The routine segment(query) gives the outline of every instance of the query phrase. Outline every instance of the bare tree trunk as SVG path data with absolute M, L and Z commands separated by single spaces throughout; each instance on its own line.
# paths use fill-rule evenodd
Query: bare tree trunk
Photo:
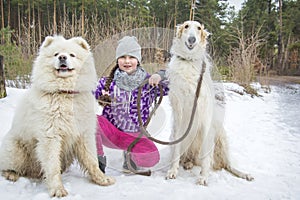
M 42 34 L 41 19 L 41 13 L 39 3 L 38 6 L 38 40 L 40 45 L 42 42 Z
M 99 13 L 98 12 L 97 3 L 96 5 L 96 0 L 93 1 L 96 15 L 98 16 Z
M 196 8 L 195 4 L 195 0 L 191 0 L 191 6 L 190 11 L 190 15 L 189 19 L 192 20 L 194 20 L 194 16 L 195 6 Z
M 174 7 L 174 27 L 171 28 L 174 28 L 174 33 L 176 29 L 175 28 L 177 24 L 177 10 L 178 0 L 175 0 Z
M 56 0 L 54 0 L 53 3 L 54 8 L 52 9 L 54 9 L 53 12 L 53 33 L 56 34 L 57 34 L 57 30 L 56 15 Z
M 283 50 L 282 33 L 282 0 L 279 0 L 279 25 L 278 42 L 278 52 L 277 59 L 278 57 L 277 64 L 277 69 L 279 69 L 280 71 L 280 73 L 282 73 L 281 69 L 283 69 L 284 68 L 283 63 Z
M 36 32 L 35 23 L 36 25 L 35 20 L 35 14 L 34 1 L 32 4 L 33 9 L 32 10 L 32 44 L 33 42 L 32 47 L 33 51 L 31 52 L 34 52 L 36 48 Z
M 31 54 L 31 50 L 30 46 L 31 42 L 31 27 L 30 29 L 31 25 L 31 7 L 30 0 L 28 0 L 28 32 L 27 39 L 28 51 L 27 51 L 29 55 Z
M 1 9 L 1 20 L 2 18 L 1 23 L 1 27 L 3 30 L 4 26 L 4 4 L 3 0 L 0 1 Z
M 2 55 L 0 55 L 0 99 L 6 97 L 7 95 L 5 85 L 4 67 L 3 64 L 4 62 L 3 61 L 4 59 Z
M 288 59 L 289 51 L 287 47 L 290 46 L 291 40 L 291 34 L 290 32 L 288 39 L 287 44 L 286 44 L 283 52 L 282 65 L 281 71 L 284 72 L 287 70 L 288 70 Z
M 63 16 L 62 29 L 62 33 L 65 34 L 66 34 L 67 19 L 66 5 L 64 2 L 63 7 Z
M 274 48 L 272 47 L 270 48 L 268 48 L 267 57 L 267 64 L 269 65 L 270 69 L 273 69 L 274 65 L 274 61 L 277 60 L 273 58 L 275 58 L 274 52 Z M 268 18 L 271 19 L 272 4 L 272 0 L 268 0 Z M 268 26 L 268 31 L 269 33 L 268 38 L 269 36 L 268 41 L 269 44 L 270 42 L 270 38 L 273 36 L 271 35 L 272 29 L 272 23 L 271 25 L 269 21 Z
M 82 19 L 81 23 L 82 21 L 81 30 L 81 35 L 84 36 L 84 18 L 85 20 L 84 13 L 84 1 L 86 0 L 82 0 L 82 10 L 81 15 Z
M 49 32 L 51 29 L 51 21 L 50 18 L 51 20 L 50 13 L 50 9 L 47 9 L 47 20 L 48 28 Z M 47 2 L 47 8 L 48 6 L 48 0 Z M 49 33 L 53 34 L 52 33 L 52 32 Z
M 11 27 L 10 26 L 10 20 L 11 22 L 10 17 L 11 14 L 10 3 L 11 5 L 10 0 L 7 0 L 7 4 L 8 8 L 7 9 L 8 13 L 7 18 L 7 26 Z
M 18 3 L 18 43 L 21 44 L 21 17 L 20 10 L 20 6 Z
M 1 29 L 4 29 L 4 7 L 3 2 L 4 4 L 3 0 L 0 1 L 1 7 L 1 20 L 2 18 L 1 23 Z M 4 42 L 4 33 L 2 33 L 1 38 L 1 44 L 5 43 Z
M 72 22 L 71 22 L 71 36 L 73 37 L 74 36 L 74 32 L 76 31 L 74 30 L 74 24 L 75 24 L 75 16 L 74 16 L 74 12 L 72 13 Z M 74 11 L 74 10 L 73 10 Z

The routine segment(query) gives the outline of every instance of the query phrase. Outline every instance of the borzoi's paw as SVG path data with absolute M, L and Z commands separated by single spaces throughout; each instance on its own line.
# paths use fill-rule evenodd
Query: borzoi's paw
M 2 176 L 8 180 L 11 181 L 15 182 L 16 181 L 19 179 L 19 176 L 15 171 L 11 170 L 5 170 L 2 172 Z
M 245 176 L 241 178 L 247 179 L 245 180 L 249 181 L 253 181 L 254 179 L 254 177 L 253 176 L 249 174 L 245 174 Z
M 172 169 L 168 170 L 167 174 L 166 179 L 176 179 L 178 172 L 178 170 L 176 169 Z
M 201 176 L 198 180 L 197 183 L 199 185 L 207 186 L 208 184 L 208 180 L 207 179 L 209 178 Z
M 68 195 L 68 193 L 63 186 L 61 186 L 56 188 L 50 189 L 50 193 L 51 197 L 63 197 Z
M 195 165 L 191 162 L 187 162 L 183 164 L 183 168 L 186 170 L 189 170 L 193 168 L 194 166 Z
M 107 186 L 111 185 L 115 183 L 115 179 L 113 177 L 105 176 L 104 177 L 98 178 L 94 180 L 93 181 L 97 184 L 103 186 Z

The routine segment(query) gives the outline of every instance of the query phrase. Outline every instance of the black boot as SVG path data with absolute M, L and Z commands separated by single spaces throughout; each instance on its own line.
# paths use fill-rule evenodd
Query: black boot
M 106 156 L 104 156 L 98 155 L 98 162 L 100 170 L 104 173 L 105 173 L 106 163 Z
M 126 158 L 126 152 L 124 152 L 123 155 L 124 159 L 123 166 L 123 172 L 125 173 L 129 173 L 131 172 L 128 165 Z M 130 159 L 130 163 L 131 167 L 135 170 L 139 170 L 139 169 L 135 163 L 134 163 L 132 159 Z

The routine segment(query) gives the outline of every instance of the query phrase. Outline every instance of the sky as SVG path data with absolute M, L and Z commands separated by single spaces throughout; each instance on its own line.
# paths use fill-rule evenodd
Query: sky
M 235 6 L 236 11 L 237 10 L 241 9 L 241 4 L 245 1 L 243 0 L 228 0 L 229 4 L 230 5 Z

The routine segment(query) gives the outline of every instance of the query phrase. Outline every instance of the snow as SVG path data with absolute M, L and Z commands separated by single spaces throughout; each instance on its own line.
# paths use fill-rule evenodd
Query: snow
M 225 93 L 225 108 L 226 108 L 224 125 L 227 132 L 231 157 L 235 166 L 239 169 L 249 173 L 254 176 L 255 180 L 250 182 L 235 177 L 223 170 L 210 173 L 208 187 L 195 185 L 200 168 L 196 167 L 188 172 L 180 168 L 178 179 L 172 180 L 165 180 L 165 176 L 169 167 L 170 147 L 159 145 L 161 160 L 159 164 L 152 169 L 152 175 L 148 177 L 139 175 L 128 175 L 121 172 L 122 160 L 122 154 L 120 150 L 105 149 L 108 160 L 108 166 L 106 174 L 116 178 L 116 183 L 111 186 L 104 187 L 93 184 L 81 170 L 76 162 L 62 175 L 64 185 L 70 194 L 62 199 L 82 200 L 87 199 L 114 199 L 123 200 L 128 199 L 132 200 L 165 199 L 179 200 L 186 199 L 214 199 L 218 200 L 223 199 L 265 199 L 280 200 L 285 199 L 289 200 L 300 199 L 300 125 L 299 120 L 300 108 L 298 104 L 300 100 L 300 85 L 273 85 L 269 94 L 260 89 L 261 97 L 252 97 L 244 93 L 241 87 L 232 83 L 224 83 Z M 6 180 L 0 176 L 0 197 L 5 200 L 16 199 L 22 199 L 43 200 L 50 199 L 46 186 L 42 180 L 35 180 L 21 177 L 17 182 L 13 183 Z M 0 100 L 0 142 L 10 128 L 16 105 L 25 90 L 11 88 L 7 88 L 8 97 Z M 164 98 L 163 102 L 150 124 L 149 130 L 156 137 L 167 140 L 170 131 L 171 115 L 168 99 Z

